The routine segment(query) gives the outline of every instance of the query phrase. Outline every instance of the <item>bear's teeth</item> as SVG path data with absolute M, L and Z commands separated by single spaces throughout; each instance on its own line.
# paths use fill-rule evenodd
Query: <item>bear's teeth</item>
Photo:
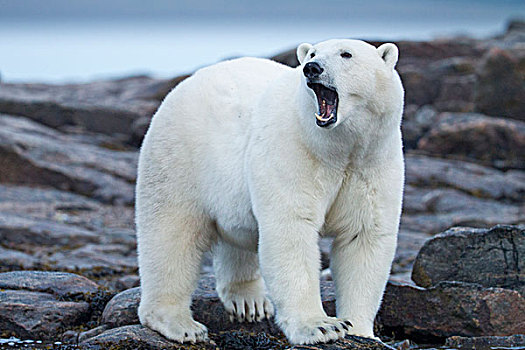
M 316 117 L 316 119 L 322 122 L 325 122 L 331 119 L 332 117 L 333 119 L 334 113 L 331 113 L 329 117 L 325 118 L 324 118 L 316 113 L 314 113 Z

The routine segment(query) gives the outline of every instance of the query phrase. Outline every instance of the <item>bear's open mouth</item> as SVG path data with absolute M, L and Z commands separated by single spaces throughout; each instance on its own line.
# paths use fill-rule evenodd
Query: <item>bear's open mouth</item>
M 317 125 L 321 127 L 325 127 L 336 122 L 337 120 L 337 115 L 338 95 L 336 90 L 325 86 L 319 83 L 311 83 L 307 83 L 308 87 L 312 89 L 315 93 L 318 101 L 319 110 L 319 114 L 315 113 L 316 121 Z

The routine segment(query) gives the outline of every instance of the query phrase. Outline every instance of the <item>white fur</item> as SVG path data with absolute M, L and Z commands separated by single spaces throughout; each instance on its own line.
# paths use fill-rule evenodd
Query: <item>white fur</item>
M 297 51 L 301 67 L 294 69 L 263 59 L 245 58 L 220 63 L 199 71 L 169 94 L 154 117 L 141 149 L 136 202 L 139 259 L 142 293 L 139 316 L 142 323 L 177 341 L 198 341 L 207 339 L 205 327 L 193 320 L 190 311 L 191 295 L 196 285 L 202 253 L 208 249 L 213 250 L 218 293 L 233 321 L 256 321 L 272 316 L 275 305 L 277 322 L 292 343 L 324 342 L 351 334 L 373 337 L 373 321 L 379 306 L 394 255 L 400 214 L 404 173 L 400 128 L 404 92 L 395 68 L 397 49 L 392 43 L 378 49 L 361 41 L 332 40 L 315 45 L 302 44 Z M 321 79 L 337 89 L 339 95 L 338 122 L 327 128 L 317 127 L 314 114 L 318 109 L 316 96 L 306 85 L 301 66 L 315 60 L 325 68 Z M 319 288 L 320 258 L 318 239 L 320 235 L 333 235 L 332 268 L 337 294 L 337 318 L 327 316 L 322 307 Z M 341 58 L 341 51 L 349 51 L 353 58 Z M 343 325 L 344 320 L 351 320 L 353 327 Z M 265 284 L 273 304 L 266 297 Z

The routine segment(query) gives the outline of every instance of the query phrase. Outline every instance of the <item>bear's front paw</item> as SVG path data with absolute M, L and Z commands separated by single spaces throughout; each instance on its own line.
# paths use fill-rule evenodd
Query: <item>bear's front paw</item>
M 266 297 L 263 284 L 259 280 L 240 283 L 231 284 L 219 291 L 219 295 L 228 314 L 231 322 L 237 321 L 240 322 L 259 322 L 264 319 L 270 319 L 274 314 L 274 307 L 270 300 Z
M 330 317 L 324 317 L 307 320 L 309 321 L 300 321 L 284 322 L 280 324 L 289 341 L 294 344 L 309 344 L 324 343 L 344 338 L 351 328 L 352 324 L 349 320 Z
M 208 332 L 206 327 L 202 324 L 194 320 L 189 312 L 178 312 L 177 309 L 167 305 L 163 308 L 158 306 L 153 308 L 143 307 L 139 308 L 139 317 L 142 324 L 160 333 L 167 338 L 182 343 L 189 342 L 194 343 L 208 340 Z

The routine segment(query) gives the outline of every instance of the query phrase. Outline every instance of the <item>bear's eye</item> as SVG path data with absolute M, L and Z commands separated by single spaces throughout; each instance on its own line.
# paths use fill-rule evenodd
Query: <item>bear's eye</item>
M 348 52 L 342 52 L 341 55 L 342 58 L 351 58 L 352 56 L 352 54 Z
M 314 58 L 315 57 L 315 53 L 311 53 L 310 56 L 310 58 Z

